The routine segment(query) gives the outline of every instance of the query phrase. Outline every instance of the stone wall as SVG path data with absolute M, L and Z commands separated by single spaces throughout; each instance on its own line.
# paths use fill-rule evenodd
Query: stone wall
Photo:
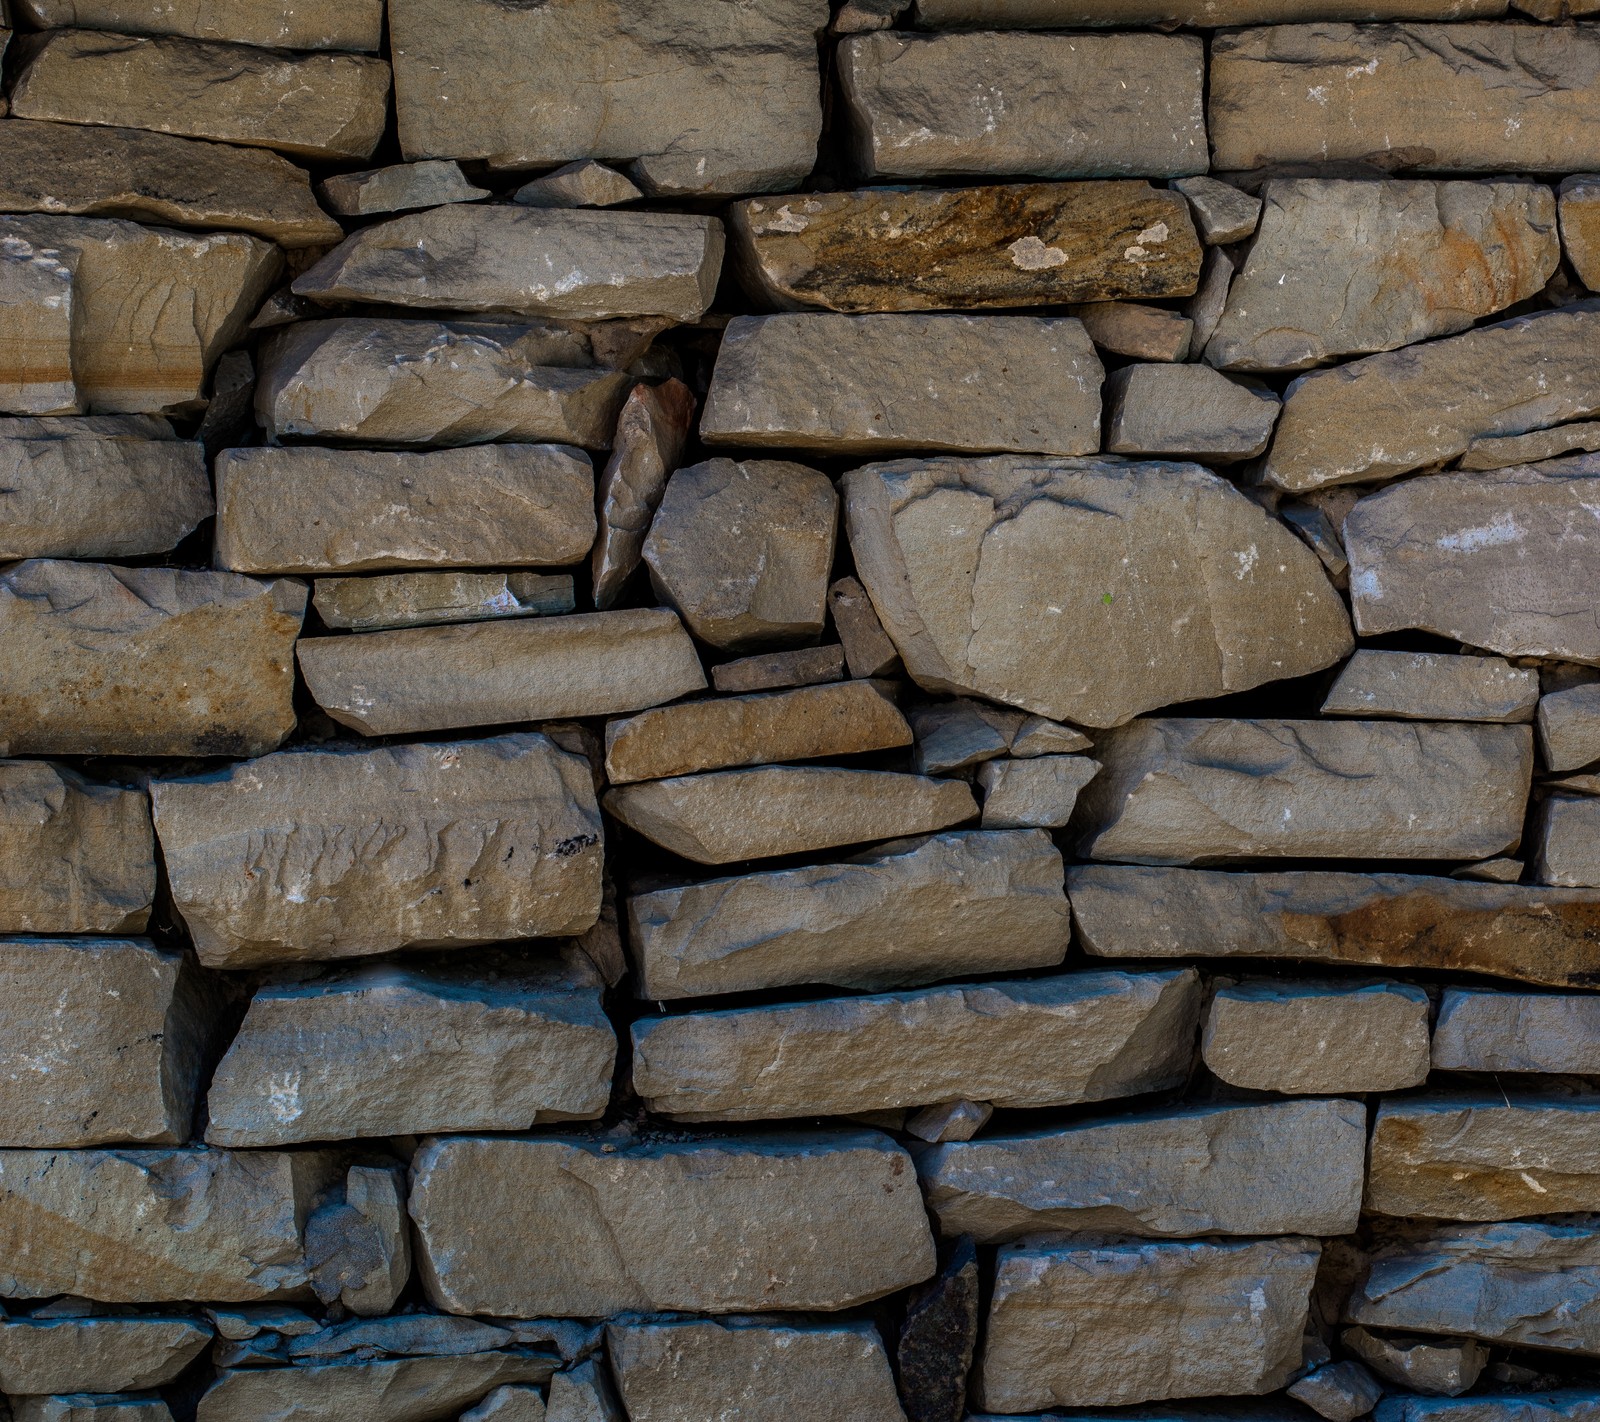
M 11 0 L 0 4 L 0 633 L 0 1417 L 15 1422 L 974 1422 L 1033 1416 L 1221 1422 L 1600 1422 L 1600 301 L 1600 25 L 1598 0 L 1143 0 L 452 0 Z

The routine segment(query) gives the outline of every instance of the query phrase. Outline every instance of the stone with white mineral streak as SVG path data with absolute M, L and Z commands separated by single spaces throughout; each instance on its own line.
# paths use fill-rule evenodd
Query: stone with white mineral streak
M 1442 994 L 1432 1048 L 1433 1065 L 1437 1070 L 1484 1072 L 1531 1072 L 1555 1074 L 1600 1075 L 1600 996 L 1521 993 L 1449 988 Z
M 1411 720 L 1435 720 L 1521 723 L 1531 720 L 1539 703 L 1539 678 L 1536 670 L 1513 666 L 1501 657 L 1456 655 L 1441 653 L 1391 651 L 1361 648 L 1342 669 L 1320 708 L 1323 716 L 1384 717 Z
M 458 163 L 447 160 L 431 160 L 394 165 L 362 172 L 335 175 L 323 180 L 318 186 L 333 213 L 351 217 L 379 215 L 437 207 L 452 203 L 471 202 L 491 196 L 490 190 L 479 188 L 465 177 Z
M 919 22 L 936 28 L 1041 29 L 1142 25 L 1207 27 L 1331 20 L 1361 21 L 1402 18 L 1451 20 L 1501 17 L 1508 8 L 1504 0 L 918 0 Z
M 1548 694 L 1539 701 L 1536 720 L 1539 743 L 1545 768 L 1553 772 L 1578 770 L 1600 758 L 1600 683 L 1591 683 Z
M 23 1317 L 0 1320 L 0 1388 L 13 1395 L 89 1393 L 101 1394 L 157 1388 L 175 1380 L 212 1340 L 213 1330 L 200 1320 L 182 1316 L 141 1315 L 38 1319 Z
M 1345 1349 L 1362 1359 L 1383 1380 L 1415 1393 L 1455 1396 L 1474 1386 L 1488 1360 L 1488 1350 L 1476 1340 L 1451 1341 L 1434 1339 L 1393 1339 L 1373 1334 L 1359 1327 L 1344 1330 L 1340 1340 Z
M 1209 246 L 1227 245 L 1248 240 L 1256 231 L 1262 215 L 1262 198 L 1211 177 L 1201 175 L 1178 179 L 1170 185 L 1187 199 L 1203 241 Z
M 19 0 L 16 9 L 37 29 L 73 27 L 130 34 L 161 34 L 295 50 L 347 50 L 377 53 L 382 43 L 383 0 L 297 0 L 289 6 L 278 0 Z
M 1257 456 L 1266 449 L 1281 407 L 1277 396 L 1269 389 L 1230 378 L 1203 365 L 1183 363 L 1128 364 L 1111 374 L 1106 383 L 1107 423 L 1105 446 L 1109 452 L 1140 456 L 1190 458 L 1214 465 L 1234 463 Z
M 73 340 L 73 286 L 77 254 L 45 241 L 32 240 L 29 233 L 0 229 L 0 412 L 21 415 L 66 415 L 80 410 L 83 403 L 75 379 Z
M 985 829 L 1064 828 L 1070 821 L 1079 794 L 1100 770 L 1099 762 L 1082 755 L 1042 755 L 1034 758 L 989 760 L 979 767 L 977 781 L 983 792 L 982 824 Z
M 514 193 L 514 201 L 524 206 L 539 208 L 599 208 L 615 206 L 634 201 L 644 197 L 641 189 L 620 172 L 592 159 L 580 159 L 526 183 Z
M 340 630 L 369 631 L 528 616 L 572 613 L 576 604 L 571 574 L 420 572 L 384 576 L 316 579 L 312 603 L 325 625 Z

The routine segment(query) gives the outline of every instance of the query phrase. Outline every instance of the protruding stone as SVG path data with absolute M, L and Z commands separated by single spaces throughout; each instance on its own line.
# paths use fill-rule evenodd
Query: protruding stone
M 1538 702 L 1539 678 L 1535 670 L 1515 667 L 1500 657 L 1462 656 L 1440 653 L 1388 651 L 1360 648 L 1342 670 L 1322 704 L 1323 716 L 1378 717 L 1431 721 L 1471 721 L 1519 723 L 1530 721 Z
M 342 1182 L 321 1201 L 305 1223 L 305 1251 L 312 1289 L 319 1302 L 360 1315 L 383 1315 L 392 1312 L 409 1280 L 412 1261 L 409 1229 L 406 1214 L 405 1168 L 392 1165 L 352 1166 Z
M 1369 1413 L 1384 1396 L 1384 1390 L 1369 1370 L 1358 1361 L 1346 1360 L 1322 1366 L 1294 1383 L 1286 1390 L 1288 1395 L 1303 1403 L 1329 1422 L 1353 1422 Z
M 1187 199 L 1203 241 L 1209 246 L 1226 245 L 1245 241 L 1255 234 L 1262 212 L 1262 198 L 1207 176 L 1195 176 L 1177 179 L 1171 186 Z
M 1358 1327 L 1345 1330 L 1340 1338 L 1343 1346 L 1362 1360 L 1386 1381 L 1413 1392 L 1450 1396 L 1465 1392 L 1476 1383 L 1488 1359 L 1488 1352 L 1481 1343 L 1471 1340 L 1454 1343 L 1438 1340 L 1395 1340 L 1378 1336 Z
M 531 181 L 519 188 L 514 195 L 514 201 L 524 206 L 538 208 L 602 208 L 620 205 L 643 198 L 643 192 L 624 175 L 592 159 L 581 159 Z
M 1212 248 L 1207 251 L 1198 288 L 1194 296 L 1181 306 L 1182 313 L 1191 323 L 1190 353 L 1197 356 L 1205 350 L 1224 313 L 1236 268 L 1233 255 L 1223 248 Z
M 1433 1039 L 1433 1067 L 1446 1071 L 1499 1072 L 1533 1072 L 1555 1074 L 1600 1075 L 1600 997 L 1514 993 L 1451 988 L 1443 993 Z
M 1501 883 L 1517 883 L 1521 881 L 1526 861 L 1508 856 L 1497 856 L 1458 867 L 1451 871 L 1451 877 Z
M 1185 361 L 1190 353 L 1194 321 L 1177 311 L 1124 301 L 1106 301 L 1069 307 L 1069 313 L 1081 321 L 1092 342 L 1100 349 L 1141 361 Z
M 842 646 L 837 643 L 756 655 L 721 664 L 712 669 L 713 684 L 720 694 L 739 694 L 801 686 L 810 686 L 843 679 L 846 674 L 846 661 Z
M 1600 421 L 1578 421 L 1520 435 L 1488 436 L 1474 439 L 1454 467 L 1461 470 L 1489 470 L 1542 462 L 1573 452 L 1592 452 L 1600 449 Z
M 333 629 L 367 631 L 573 612 L 576 602 L 571 574 L 420 572 L 371 577 L 320 578 L 314 583 L 313 604 L 323 623 Z
M 166 0 L 18 0 L 17 8 L 35 28 L 47 29 L 73 27 L 129 34 L 158 34 L 296 50 L 345 50 L 377 53 L 382 43 L 383 0 L 296 0 L 291 6 L 276 0 L 194 0 L 177 5 Z
M 0 1321 L 0 1386 L 13 1395 L 126 1392 L 154 1388 L 170 1383 L 200 1354 L 214 1334 L 209 1326 L 194 1318 L 149 1315 L 45 1319 L 13 1318 Z
M 1266 448 L 1280 409 L 1278 397 L 1265 387 L 1233 380 L 1199 364 L 1131 364 L 1113 372 L 1106 382 L 1107 417 L 1106 450 L 1117 453 L 1194 459 L 1212 465 L 1235 463 L 1261 454 Z
M 1064 828 L 1070 820 L 1079 794 L 1101 769 L 1099 763 L 1087 757 L 1072 755 L 1046 755 L 1022 760 L 1005 759 L 989 760 L 979 768 L 977 778 L 983 793 L 982 826 L 987 829 Z
M 1577 770 L 1600 759 L 1600 682 L 1575 687 L 1543 697 L 1538 703 L 1537 726 L 1540 749 L 1546 770 L 1557 772 Z
M 430 208 L 453 203 L 471 202 L 491 196 L 489 190 L 479 188 L 465 177 L 458 163 L 446 160 L 428 160 L 353 173 L 332 175 L 321 182 L 320 191 L 333 212 L 342 216 L 361 217 Z

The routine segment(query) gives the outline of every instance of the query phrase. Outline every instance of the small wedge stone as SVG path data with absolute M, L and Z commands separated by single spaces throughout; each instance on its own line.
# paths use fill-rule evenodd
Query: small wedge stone
M 591 159 L 584 159 L 566 165 L 524 185 L 514 194 L 514 201 L 524 206 L 538 208 L 604 208 L 635 201 L 645 196 L 640 188 L 622 174 Z
M 573 579 L 569 574 L 420 572 L 357 578 L 318 578 L 313 586 L 313 606 L 326 626 L 340 630 L 368 631 L 516 617 L 571 613 L 575 606 Z
M 923 1108 L 907 1117 L 904 1128 L 906 1133 L 931 1144 L 971 1140 L 986 1125 L 993 1115 L 993 1106 L 988 1103 L 963 1100 Z
M 839 643 L 750 656 L 713 667 L 712 678 L 716 691 L 725 694 L 737 694 L 791 687 L 815 685 L 843 679 L 846 674 L 846 661 L 843 649 Z
M 1513 666 L 1502 658 L 1359 649 L 1341 671 L 1320 709 L 1323 716 L 1382 717 L 1416 720 L 1441 720 L 1521 723 L 1532 719 L 1538 700 L 1539 679 L 1536 671 Z
M 608 1372 L 602 1371 L 599 1362 L 589 1360 L 557 1373 L 551 1380 L 546 1415 L 547 1422 L 629 1422 L 616 1397 Z
M 1189 458 L 1213 465 L 1234 463 L 1260 455 L 1267 448 L 1281 405 L 1271 390 L 1233 380 L 1199 364 L 1132 364 L 1113 372 L 1106 382 L 1107 422 L 1105 449 L 1121 454 Z
M 1262 214 L 1263 199 L 1205 175 L 1177 179 L 1171 185 L 1188 200 L 1203 241 L 1209 246 L 1224 245 L 1245 241 L 1255 233 Z
M 1288 1395 L 1303 1403 L 1329 1422 L 1353 1422 L 1369 1413 L 1384 1396 L 1383 1388 L 1361 1363 L 1349 1359 L 1318 1368 L 1286 1389 Z
M 1108 301 L 1071 306 L 1068 313 L 1080 320 L 1095 346 L 1104 351 L 1142 361 L 1182 362 L 1189 356 L 1194 327 L 1191 319 L 1177 311 L 1125 301 Z
M 916 707 L 908 715 L 917 740 L 912 762 L 918 773 L 939 775 L 970 768 L 1007 753 L 1026 720 L 1025 714 L 966 698 Z
M 1344 1330 L 1341 1339 L 1343 1346 L 1362 1360 L 1383 1379 L 1409 1391 L 1427 1394 L 1453 1396 L 1467 1391 L 1476 1383 L 1488 1359 L 1488 1351 L 1482 1344 L 1471 1340 L 1455 1343 L 1439 1340 L 1398 1340 L 1377 1336 L 1362 1328 Z
M 977 778 L 983 793 L 982 825 L 985 829 L 1042 828 L 1064 828 L 1070 820 L 1080 792 L 1100 770 L 1099 763 L 1085 756 L 1063 755 L 1046 755 L 1022 760 L 1005 759 L 989 760 L 979 768 Z
M 1551 460 L 1572 452 L 1592 452 L 1600 449 L 1600 421 L 1578 421 L 1520 435 L 1490 436 L 1474 439 L 1454 467 L 1463 470 L 1491 470 Z
M 1433 1039 L 1433 1067 L 1447 1071 L 1504 1072 L 1592 1075 L 1600 1074 L 1600 998 L 1590 996 L 1530 994 L 1451 988 L 1443 993 Z
M 883 630 L 864 588 L 854 577 L 845 577 L 833 583 L 828 590 L 828 608 L 845 654 L 852 678 L 866 678 L 890 675 L 899 668 L 899 654 Z
M 452 203 L 471 202 L 491 196 L 489 190 L 479 188 L 465 177 L 458 163 L 446 160 L 431 160 L 333 176 L 323 180 L 319 189 L 333 213 L 351 217 L 380 215 L 436 207 Z

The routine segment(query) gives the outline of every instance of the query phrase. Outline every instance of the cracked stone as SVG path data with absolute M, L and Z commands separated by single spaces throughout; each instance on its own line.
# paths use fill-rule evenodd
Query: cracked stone
M 1265 452 L 1279 414 L 1280 400 L 1270 389 L 1228 377 L 1197 363 L 1130 364 L 1112 373 L 1106 382 L 1107 422 L 1105 449 L 1114 453 L 1194 459 L 1212 465 L 1237 463 Z
M 1500 657 L 1390 651 L 1360 648 L 1342 670 L 1320 708 L 1323 716 L 1388 717 L 1403 719 L 1522 723 L 1531 719 L 1538 704 L 1539 678 L 1535 670 L 1515 667 Z
M 465 177 L 458 163 L 445 160 L 432 160 L 401 164 L 361 172 L 329 176 L 320 183 L 320 190 L 334 214 L 352 217 L 378 215 L 436 207 L 452 203 L 471 202 L 491 196 L 490 190 L 479 188 Z
M 351 1167 L 341 1189 L 331 1192 L 308 1218 L 305 1229 L 305 1252 L 313 1292 L 324 1306 L 338 1306 L 358 1315 L 385 1315 L 394 1309 L 410 1277 L 412 1258 L 406 1211 L 405 1170 L 401 1165 Z
M 1440 1071 L 1527 1072 L 1586 1075 L 1600 1075 L 1600 998 L 1588 996 L 1533 994 L 1449 988 L 1442 995 L 1433 1040 L 1433 1066 Z

